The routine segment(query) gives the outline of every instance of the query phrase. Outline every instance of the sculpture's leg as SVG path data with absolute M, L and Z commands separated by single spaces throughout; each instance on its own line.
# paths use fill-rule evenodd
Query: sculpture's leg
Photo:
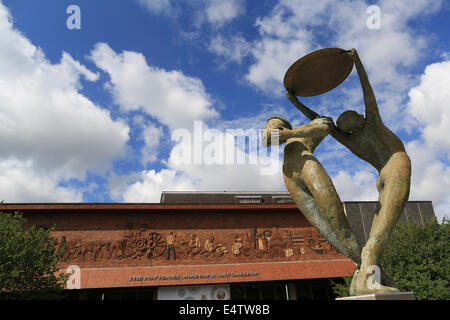
M 327 220 L 331 228 L 346 249 L 349 254 L 349 257 L 359 265 L 361 261 L 361 252 L 362 248 L 350 226 L 346 217 L 341 199 L 337 193 L 331 179 L 319 162 L 314 158 L 308 157 L 303 168 L 303 179 L 308 189 L 316 201 L 319 208 L 322 213 Z
M 292 143 L 286 146 L 284 154 L 284 159 L 283 172 L 286 185 L 291 195 L 299 208 L 311 224 L 337 249 L 352 260 L 359 265 L 361 261 L 361 246 L 353 233 L 345 215 L 341 201 L 328 174 L 315 157 L 309 154 L 300 156 L 299 150 L 300 144 Z
M 329 226 L 328 222 L 322 214 L 319 207 L 316 202 L 316 201 L 307 189 L 303 188 L 294 182 L 293 179 L 287 178 L 285 176 L 285 182 L 288 190 L 297 206 L 309 222 L 328 240 L 334 247 L 347 256 L 351 258 L 350 255 L 340 241 L 336 236 L 333 231 Z
M 379 290 L 374 289 L 372 290 L 368 289 L 366 281 L 371 274 L 367 274 L 367 271 L 370 266 L 379 266 L 382 254 L 387 246 L 391 235 L 400 216 L 403 208 L 409 197 L 411 168 L 410 160 L 406 153 L 400 152 L 393 155 L 391 159 L 382 170 L 377 181 L 377 186 L 379 193 L 379 201 L 381 205 L 379 212 L 374 217 L 369 238 L 364 247 L 362 253 L 362 262 L 356 287 L 357 294 L 363 294 L 377 292 L 387 292 L 398 291 L 394 284 L 387 282 L 390 279 L 385 279 L 386 286 L 382 286 Z M 381 281 L 383 284 L 383 276 Z

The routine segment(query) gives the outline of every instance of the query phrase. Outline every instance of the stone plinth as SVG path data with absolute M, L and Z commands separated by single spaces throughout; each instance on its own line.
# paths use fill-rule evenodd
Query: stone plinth
M 399 292 L 397 293 L 386 293 L 374 294 L 355 296 L 351 296 L 342 298 L 338 298 L 335 300 L 416 300 L 415 296 L 413 292 Z

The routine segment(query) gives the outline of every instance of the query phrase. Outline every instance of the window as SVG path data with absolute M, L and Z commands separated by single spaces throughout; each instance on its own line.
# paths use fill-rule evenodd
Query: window
M 262 197 L 260 196 L 235 196 L 236 200 L 238 203 L 247 204 L 260 204 L 262 201 Z
M 271 283 L 264 283 L 242 284 L 230 284 L 230 288 L 231 300 L 287 300 L 286 291 L 286 284 L 281 282 L 275 282 Z

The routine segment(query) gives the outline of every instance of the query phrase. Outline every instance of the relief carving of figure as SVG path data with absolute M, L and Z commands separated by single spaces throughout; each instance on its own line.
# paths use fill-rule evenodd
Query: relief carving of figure
M 126 258 L 136 259 L 141 257 L 147 252 L 148 248 L 148 239 L 146 239 L 142 234 L 146 231 L 142 229 L 138 231 L 138 232 L 125 235 L 125 243 L 124 253 Z
M 103 249 L 107 247 L 109 243 L 101 240 L 92 240 L 94 241 L 92 241 L 82 242 L 81 255 L 84 262 L 86 260 L 86 256 L 88 253 L 92 253 L 91 258 L 96 262 L 99 257 L 103 257 Z
M 276 225 L 271 233 L 269 244 L 270 252 L 273 256 L 278 257 L 284 257 L 288 254 L 289 255 L 290 253 L 287 253 L 288 245 L 286 240 L 284 239 L 279 231 L 277 226 Z
M 241 254 L 241 251 L 243 247 L 242 239 L 237 235 L 236 235 L 234 239 L 234 243 L 233 243 L 231 251 L 232 251 L 233 255 L 238 256 Z
M 125 239 L 122 239 L 118 240 L 112 240 L 110 243 L 108 253 L 109 253 L 108 258 L 109 259 L 117 259 L 121 260 L 121 259 L 125 258 Z
M 221 244 L 215 244 L 214 241 L 214 236 L 211 234 L 207 240 L 205 242 L 204 246 L 204 250 L 201 254 L 206 254 L 208 257 L 212 255 L 217 256 L 223 256 L 226 252 L 227 254 L 227 248 Z
M 201 242 L 197 234 L 193 234 L 192 233 L 191 238 L 188 242 L 187 241 L 188 247 L 185 251 L 185 255 L 189 257 L 190 256 L 194 257 L 195 256 L 202 252 L 202 249 Z M 186 242 L 182 243 L 185 244 L 186 244 Z
M 176 258 L 176 253 L 174 244 L 175 244 L 176 239 L 176 235 L 172 232 L 170 232 L 168 236 L 166 238 L 167 245 L 167 249 L 166 260 L 170 260 L 170 256 L 172 252 L 173 260 L 177 259 Z
M 62 260 L 74 260 L 78 258 L 82 255 L 82 249 L 81 240 L 77 239 L 73 239 L 68 241 L 67 240 L 65 236 L 62 236 L 62 237 L 59 243 L 59 248 L 64 251 L 62 258 Z

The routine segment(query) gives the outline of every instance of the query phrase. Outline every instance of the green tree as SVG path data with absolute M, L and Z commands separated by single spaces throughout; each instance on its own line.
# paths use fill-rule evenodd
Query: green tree
M 0 212 L 0 298 L 5 299 L 53 299 L 62 298 L 62 291 L 68 275 L 62 273 L 58 275 L 55 273 L 59 270 L 56 266 L 63 253 L 56 250 L 57 240 L 51 237 L 52 228 L 47 230 L 33 226 L 27 226 L 26 222 L 21 213 L 12 214 Z
M 414 224 L 410 222 L 399 224 L 393 233 L 389 244 L 382 257 L 381 266 L 383 270 L 395 280 L 401 291 L 406 292 L 414 292 L 418 300 L 450 300 L 450 227 L 449 220 L 446 216 L 440 225 L 434 218 L 427 221 L 422 225 Z M 339 297 L 348 296 L 350 283 L 352 277 L 347 277 L 342 281 L 332 281 L 333 291 Z

